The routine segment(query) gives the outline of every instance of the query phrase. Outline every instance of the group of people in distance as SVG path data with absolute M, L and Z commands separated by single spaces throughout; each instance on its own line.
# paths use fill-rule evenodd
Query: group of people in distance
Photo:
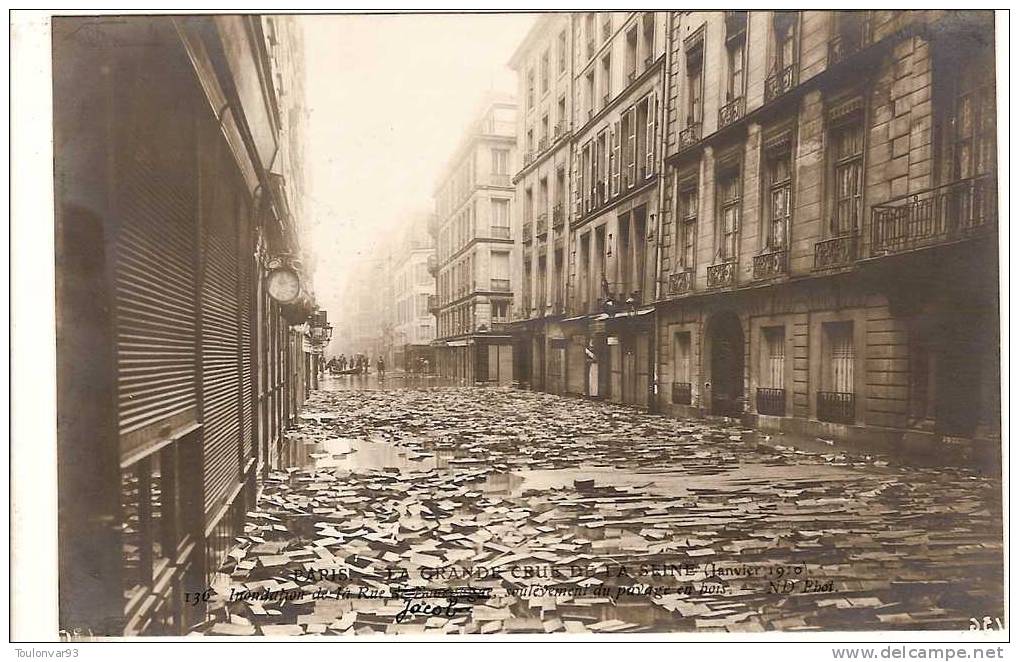
M 332 372 L 351 373 L 360 375 L 370 373 L 370 358 L 362 354 L 357 354 L 349 358 L 342 354 L 340 356 L 331 358 L 326 364 L 326 368 Z M 386 366 L 383 358 L 379 356 L 376 362 L 376 367 L 377 373 L 380 377 L 384 377 Z

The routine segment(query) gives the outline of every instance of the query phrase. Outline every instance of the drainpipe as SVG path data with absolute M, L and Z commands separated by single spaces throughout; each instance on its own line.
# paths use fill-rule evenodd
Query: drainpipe
M 668 80 L 671 62 L 671 51 L 673 12 L 669 11 L 667 14 L 665 46 L 665 60 L 663 64 L 658 119 L 659 133 L 660 137 L 657 164 L 659 182 L 657 216 L 656 222 L 654 299 L 655 305 L 652 314 L 650 340 L 652 347 L 649 353 L 651 364 L 651 392 L 649 396 L 649 412 L 656 413 L 659 409 L 658 397 L 660 393 L 659 382 L 658 303 L 661 299 L 662 289 L 661 248 L 663 240 L 662 233 L 664 210 L 664 192 L 667 185 L 664 168 L 664 154 L 666 147 L 665 135 L 668 99 Z

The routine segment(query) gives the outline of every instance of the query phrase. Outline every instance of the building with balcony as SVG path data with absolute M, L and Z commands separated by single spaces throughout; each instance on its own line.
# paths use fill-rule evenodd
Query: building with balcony
M 567 256 L 567 315 L 561 322 L 565 344 L 565 392 L 647 407 L 651 404 L 653 361 L 651 349 L 658 241 L 659 176 L 663 156 L 661 145 L 668 13 L 662 12 L 596 12 L 572 14 L 573 96 L 571 146 L 571 192 Z
M 511 384 L 513 377 L 513 345 L 507 328 L 517 280 L 516 267 L 519 263 L 513 223 L 514 188 L 511 179 L 512 168 L 517 161 L 516 130 L 517 105 L 509 98 L 490 98 L 484 105 L 442 174 L 435 192 L 435 218 L 429 227 L 435 246 L 435 260 L 429 269 L 435 276 L 437 301 L 432 309 L 436 318 L 435 363 L 441 376 L 467 383 Z
M 514 180 L 517 202 L 514 208 L 520 233 L 520 289 L 516 291 L 511 329 L 514 336 L 515 382 L 559 394 L 565 392 L 565 337 L 558 322 L 564 317 L 569 247 L 570 188 L 572 167 L 571 130 L 573 119 L 573 35 L 571 14 L 547 13 L 540 16 L 509 62 L 518 75 L 518 98 L 523 101 L 517 117 L 517 142 L 522 158 Z
M 993 15 L 989 12 L 903 11 L 670 12 L 669 17 L 661 247 L 655 347 L 659 406 L 671 414 L 738 416 L 764 427 L 891 448 L 907 444 L 938 450 L 952 444 L 997 454 L 1000 425 L 995 146 Z
M 428 270 L 428 262 L 435 254 L 428 234 L 426 217 L 417 217 L 410 220 L 399 235 L 400 239 L 392 254 L 390 276 L 393 301 L 393 344 L 386 363 L 390 368 L 415 372 L 420 369 L 422 360 L 427 360 L 430 367 L 435 365 L 431 343 L 435 337 L 435 320 L 429 307 L 429 298 L 434 296 L 434 279 Z

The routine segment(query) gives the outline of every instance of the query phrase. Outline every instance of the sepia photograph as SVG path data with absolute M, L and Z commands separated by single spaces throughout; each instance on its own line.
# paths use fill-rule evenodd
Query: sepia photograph
M 1009 15 L 992 10 L 769 9 L 153 13 L 47 13 L 44 30 L 52 118 L 33 138 L 51 142 L 53 298 L 37 302 L 55 321 L 54 511 L 33 516 L 55 525 L 52 642 L 371 638 L 524 641 L 640 641 L 649 636 L 858 640 L 984 641 L 968 658 L 1003 657 L 988 641 L 1008 638 L 1007 450 L 1003 448 L 1003 342 L 999 221 L 1009 182 L 999 178 L 999 132 L 1008 66 L 998 58 Z M 830 647 L 835 658 L 889 656 Z

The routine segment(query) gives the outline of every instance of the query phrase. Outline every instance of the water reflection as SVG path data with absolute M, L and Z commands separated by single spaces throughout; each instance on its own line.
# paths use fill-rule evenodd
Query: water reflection
M 461 386 L 466 384 L 431 374 L 421 374 L 398 372 L 386 373 L 384 377 L 375 372 L 364 375 L 338 375 L 326 374 L 320 377 L 320 390 L 327 391 L 372 390 L 389 390 L 407 388 L 423 388 L 453 386 Z

